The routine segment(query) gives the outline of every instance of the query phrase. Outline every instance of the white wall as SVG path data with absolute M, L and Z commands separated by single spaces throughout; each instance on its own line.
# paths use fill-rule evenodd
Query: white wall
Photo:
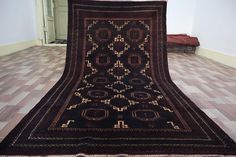
M 36 3 L 35 5 L 36 0 L 0 0 L 0 22 L 1 20 L 0 29 L 0 45 L 4 45 L 11 44 L 23 41 L 34 40 L 38 38 L 41 38 L 37 31 L 36 10 Z M 169 34 L 184 33 L 190 34 L 192 33 L 194 9 L 196 0 L 168 0 L 167 19 L 167 31 Z
M 195 4 L 197 0 L 168 0 L 167 9 L 167 33 L 169 34 L 173 34 L 186 33 L 191 35 L 192 33 L 193 23 L 195 11 Z
M 197 0 L 196 7 L 196 11 L 194 20 L 193 35 L 197 36 L 199 38 L 201 45 L 201 47 L 214 51 L 216 51 L 233 56 L 236 56 L 236 0 Z
M 168 34 L 185 33 L 198 37 L 201 43 L 201 47 L 211 50 L 216 51 L 233 56 L 236 56 L 236 10 L 235 8 L 236 4 L 236 0 L 168 0 L 167 13 L 167 30 Z M 36 0 L 0 0 L 0 46 L 3 45 L 12 44 L 24 41 L 34 40 L 40 38 L 37 31 L 36 10 Z
M 4 45 L 16 43 L 24 41 L 34 40 L 37 39 L 36 15 L 36 13 L 35 0 L 0 0 L 0 45 Z

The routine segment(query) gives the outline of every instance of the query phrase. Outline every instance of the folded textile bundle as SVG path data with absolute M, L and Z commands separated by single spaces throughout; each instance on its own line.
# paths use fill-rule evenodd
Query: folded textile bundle
M 167 35 L 167 45 L 180 45 L 191 46 L 195 46 L 195 47 L 200 45 L 200 44 L 197 37 L 192 37 L 186 34 L 171 34 Z
M 189 36 L 186 34 L 171 34 L 167 35 L 167 51 L 170 52 L 180 52 L 191 53 L 195 53 L 196 47 L 200 45 L 200 44 L 197 37 L 193 37 Z

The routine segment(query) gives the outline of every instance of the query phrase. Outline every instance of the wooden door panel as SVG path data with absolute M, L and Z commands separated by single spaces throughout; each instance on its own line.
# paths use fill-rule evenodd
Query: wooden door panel
M 58 39 L 62 39 L 66 40 L 67 38 L 67 31 L 68 15 L 68 5 L 67 0 L 55 0 L 55 16 L 56 24 L 55 22 L 56 30 L 56 38 Z

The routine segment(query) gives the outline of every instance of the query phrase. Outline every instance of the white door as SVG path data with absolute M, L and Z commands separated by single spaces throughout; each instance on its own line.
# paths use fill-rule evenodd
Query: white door
M 56 39 L 55 36 L 55 28 L 54 11 L 54 7 L 53 0 L 45 0 L 43 1 L 44 3 L 44 17 L 45 21 L 44 28 L 45 36 L 46 40 L 45 38 L 46 43 L 49 43 L 55 40 Z
M 66 40 L 67 38 L 67 32 L 68 16 L 68 4 L 67 0 L 54 0 L 55 8 L 55 19 L 56 23 L 55 21 L 56 31 L 56 39 L 61 39 Z

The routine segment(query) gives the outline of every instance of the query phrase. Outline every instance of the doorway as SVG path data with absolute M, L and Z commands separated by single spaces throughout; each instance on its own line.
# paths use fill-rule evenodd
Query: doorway
M 66 44 L 67 42 L 67 34 L 68 14 L 68 4 L 67 0 L 43 0 L 43 11 L 44 23 L 44 27 L 43 31 L 45 44 Z

